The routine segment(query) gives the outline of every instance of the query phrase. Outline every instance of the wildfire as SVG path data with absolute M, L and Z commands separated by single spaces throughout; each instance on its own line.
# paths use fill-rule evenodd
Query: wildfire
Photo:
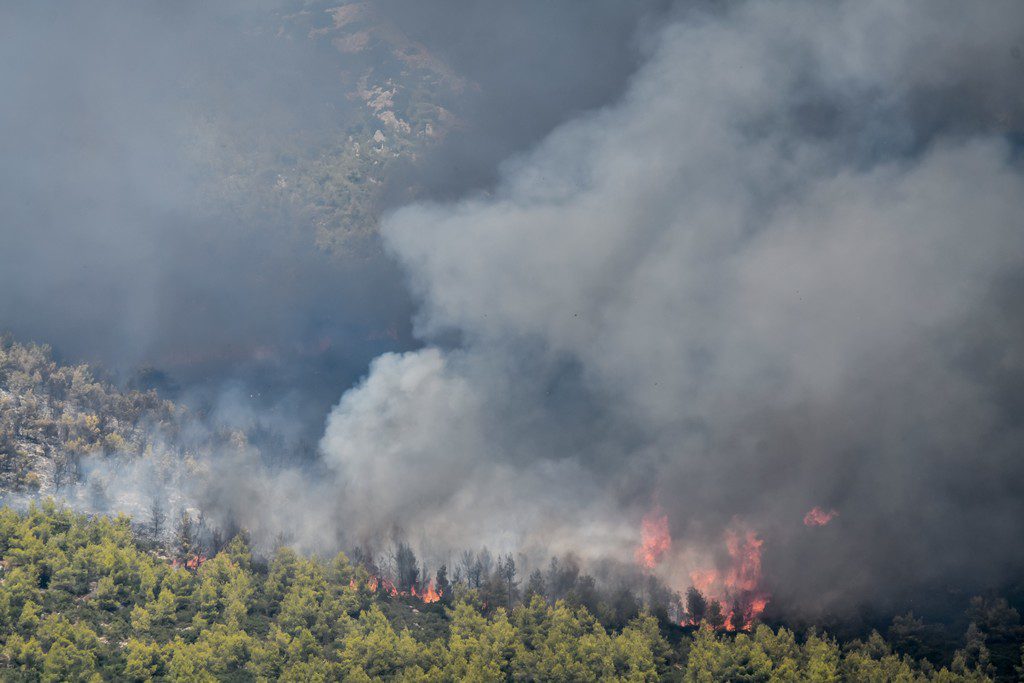
M 710 594 L 718 581 L 718 572 L 712 568 L 705 570 L 695 570 L 690 573 L 691 583 L 695 588 L 706 596 Z
M 425 586 L 418 589 L 413 585 L 409 591 L 399 591 L 393 582 L 386 578 L 371 576 L 367 582 L 367 588 L 372 592 L 377 592 L 378 589 L 392 597 L 399 596 L 407 596 L 419 599 L 425 603 L 434 603 L 440 601 L 443 592 L 435 588 L 432 580 L 428 580 Z M 349 583 L 352 588 L 358 587 L 354 579 Z
M 747 630 L 764 611 L 771 597 L 761 589 L 762 570 L 761 557 L 764 542 L 755 532 L 744 525 L 737 519 L 725 533 L 723 541 L 729 557 L 728 567 L 723 570 L 720 566 L 700 567 L 690 571 L 691 585 L 709 601 L 719 605 L 724 622 L 721 627 L 731 631 Z M 672 545 L 667 515 L 656 504 L 654 509 L 644 516 L 641 523 L 641 541 L 635 552 L 636 563 L 646 571 L 651 572 L 664 560 Z M 683 621 L 683 625 L 695 625 L 700 616 L 691 616 Z
M 439 601 L 441 597 L 441 593 L 435 589 L 432 580 L 428 580 L 427 585 L 418 592 L 414 586 L 411 590 L 411 595 L 418 598 L 425 603 L 434 603 Z
M 641 543 L 635 553 L 637 562 L 647 570 L 652 570 L 671 547 L 671 540 L 667 515 L 662 512 L 660 508 L 656 508 L 643 517 L 641 524 Z
M 700 569 L 690 572 L 690 579 L 693 586 L 710 600 L 719 602 L 726 611 L 724 628 L 730 631 L 747 630 L 764 611 L 770 599 L 761 589 L 761 555 L 764 541 L 754 532 L 748 529 L 731 529 L 726 532 L 725 542 L 730 561 L 728 569 L 723 572 L 716 569 Z M 692 619 L 684 623 L 693 625 Z
M 726 543 L 729 554 L 732 560 L 732 564 L 725 578 L 725 585 L 731 592 L 751 592 L 757 589 L 761 576 L 761 555 L 763 542 L 753 531 L 747 530 L 741 534 L 731 529 L 726 535 Z
M 818 527 L 826 525 L 839 514 L 835 509 L 831 509 L 827 512 L 817 505 L 807 512 L 803 519 L 803 525 L 810 527 Z
M 377 592 L 379 590 L 391 596 L 395 596 L 399 594 L 399 592 L 392 582 L 388 579 L 374 576 L 368 580 L 368 587 L 371 592 Z
M 196 572 L 208 558 L 199 554 L 188 557 L 184 562 L 177 559 L 172 560 L 172 567 L 177 568 L 184 568 L 190 571 Z

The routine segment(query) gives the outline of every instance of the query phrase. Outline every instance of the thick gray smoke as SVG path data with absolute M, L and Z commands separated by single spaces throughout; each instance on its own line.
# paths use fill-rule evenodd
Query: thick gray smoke
M 187 461 L 169 444 L 162 460 L 94 464 L 72 497 L 86 507 L 143 510 L 152 496 L 206 510 L 214 524 L 241 523 L 264 543 L 280 538 L 314 551 L 403 536 L 429 555 L 482 544 L 539 558 L 564 551 L 633 563 L 643 514 L 664 509 L 674 542 L 653 570 L 683 590 L 697 571 L 726 563 L 723 535 L 744 528 L 764 539 L 764 589 L 789 608 L 833 608 L 911 588 L 997 582 L 1024 566 L 1024 412 L 1024 168 L 1024 10 L 1019 2 L 760 2 L 662 7 L 660 3 L 430 3 L 384 0 L 378 3 L 95 3 L 58 10 L 40 3 L 0 8 L 0 327 L 126 372 L 143 363 L 170 370 L 187 388 L 213 378 L 212 422 L 289 424 L 296 414 L 320 427 L 322 412 L 252 408 L 252 386 L 263 386 L 277 408 L 328 388 L 333 402 L 317 461 L 296 469 L 239 440 L 213 458 Z M 356 211 L 367 176 L 383 187 L 372 208 L 389 210 L 380 228 L 385 252 L 350 258 L 314 246 L 338 237 L 320 223 Z M 815 506 L 839 512 L 826 526 L 806 527 L 801 520 Z M 382 160 L 396 157 L 386 179 L 372 176 L 369 139 Z M 265 383 L 244 376 L 255 358 Z M 373 235 L 373 220 L 348 227 Z
M 154 387 L 196 409 L 175 442 L 155 441 L 152 454 L 82 460 L 84 480 L 57 493 L 86 510 L 130 512 L 145 520 L 154 499 L 172 516 L 181 507 L 204 510 L 215 525 L 243 524 L 268 545 L 282 537 L 306 549 L 334 550 L 354 537 L 337 507 L 339 483 L 320 463 L 294 457 L 312 451 L 331 406 L 381 352 L 420 346 L 410 333 L 414 307 L 401 270 L 375 238 L 375 213 L 419 197 L 450 197 L 493 185 L 501 160 L 536 143 L 560 122 L 619 98 L 645 52 L 635 35 L 669 7 L 669 2 L 498 3 L 296 0 L 180 2 L 102 0 L 86 4 L 2 3 L 0 14 L 0 332 L 52 345 L 63 362 L 88 362 L 137 387 Z M 272 434 L 258 443 L 222 439 L 224 425 Z M 348 233 L 368 238 L 354 254 L 345 249 Z
M 225 384 L 242 384 L 241 394 L 263 394 L 270 406 L 289 391 L 294 403 L 312 402 L 319 412 L 298 414 L 317 430 L 339 390 L 360 377 L 372 357 L 386 350 L 413 348 L 408 326 L 413 307 L 399 271 L 372 236 L 356 255 L 317 247 L 374 232 L 374 212 L 414 196 L 455 193 L 486 184 L 501 158 L 534 142 L 567 116 L 617 97 L 640 57 L 631 36 L 652 8 L 628 8 L 609 1 L 559 8 L 537 1 L 518 3 L 514 22 L 446 2 L 426 10 L 410 0 L 377 3 L 283 0 L 208 3 L 104 0 L 87 4 L 5 3 L 0 15 L 0 331 L 50 344 L 68 361 L 98 363 L 122 380 L 151 365 L 189 393 L 218 396 Z M 428 111 L 427 123 L 449 122 L 449 135 L 430 144 L 422 122 L 391 119 L 402 138 L 369 110 L 386 104 L 406 118 Z M 351 153 L 377 128 L 387 132 L 378 159 Z M 373 177 L 374 169 L 395 158 L 394 168 Z M 365 188 L 375 184 L 386 185 L 379 198 Z M 529 68 L 535 59 L 553 66 L 542 71 Z M 508 69 L 530 77 L 511 82 Z M 478 42 L 502 51 L 480 52 Z
M 411 307 L 394 265 L 381 257 L 340 262 L 319 251 L 300 216 L 268 198 L 282 160 L 267 157 L 318 139 L 355 118 L 338 80 L 341 56 L 263 34 L 282 20 L 264 3 L 174 3 L 105 1 L 87 4 L 5 4 L 0 13 L 0 328 L 20 339 L 51 343 L 67 361 L 97 363 L 119 378 L 129 378 L 139 367 L 154 366 L 187 392 L 220 393 L 225 383 L 239 381 L 268 395 L 299 391 L 314 404 L 327 376 L 331 392 L 363 371 L 367 360 L 384 349 L 409 347 L 404 321 Z M 397 325 L 397 343 L 381 334 Z
M 1024 561 L 1022 386 L 1021 268 L 1024 264 L 1024 181 L 1019 156 L 1024 117 L 1024 10 L 1019 3 L 794 2 L 733 4 L 719 13 L 685 13 L 659 34 L 652 54 L 619 102 L 562 125 L 532 151 L 507 161 L 494 192 L 445 203 L 415 203 L 392 213 L 382 234 L 423 302 L 415 327 L 426 349 L 378 357 L 363 383 L 345 394 L 328 420 L 322 455 L 341 483 L 337 494 L 348 534 L 372 536 L 397 528 L 441 544 L 493 543 L 632 558 L 642 517 L 656 502 L 668 512 L 674 545 L 657 569 L 680 587 L 736 523 L 754 529 L 765 541 L 765 579 L 781 600 L 806 607 L 828 606 L 939 580 L 997 580 Z M 805 528 L 803 514 L 816 505 L 840 512 L 827 527 Z

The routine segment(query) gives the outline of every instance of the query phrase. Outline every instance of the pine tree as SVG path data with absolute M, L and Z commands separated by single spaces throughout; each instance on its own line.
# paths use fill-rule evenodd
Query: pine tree
M 695 625 L 700 625 L 706 616 L 708 609 L 708 604 L 706 599 L 702 593 L 695 587 L 690 587 L 687 592 L 686 597 L 686 612 L 691 622 Z
M 175 531 L 175 539 L 174 550 L 176 558 L 182 562 L 187 561 L 195 550 L 195 529 L 191 518 L 187 511 L 183 509 L 179 515 Z

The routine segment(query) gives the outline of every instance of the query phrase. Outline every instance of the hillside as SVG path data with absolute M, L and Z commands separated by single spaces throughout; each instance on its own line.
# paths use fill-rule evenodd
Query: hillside
M 6 338 L 0 346 L 0 443 L 4 493 L 44 499 L 21 512 L 0 510 L 0 656 L 11 680 L 137 680 L 328 680 L 334 678 L 392 680 L 726 680 L 745 672 L 749 680 L 775 680 L 788 671 L 826 670 L 843 680 L 988 680 L 984 672 L 1013 671 L 1021 628 L 1016 613 L 1004 603 L 978 602 L 962 650 L 952 651 L 949 636 L 909 616 L 897 618 L 889 632 L 898 649 L 873 632 L 867 641 L 842 645 L 813 631 L 801 635 L 752 623 L 749 634 L 728 633 L 699 594 L 687 596 L 686 613 L 678 597 L 652 578 L 642 586 L 594 580 L 570 557 L 521 578 L 512 556 L 493 558 L 487 551 L 463 553 L 451 572 L 443 565 L 432 576 L 405 544 L 375 553 L 356 547 L 353 562 L 341 554 L 329 561 L 299 555 L 282 545 L 253 554 L 244 533 L 231 540 L 222 529 L 208 526 L 202 511 L 173 506 L 169 498 L 135 520 L 77 513 L 46 500 L 45 493 L 66 494 L 80 484 L 81 475 L 106 462 L 117 472 L 138 461 L 182 476 L 184 460 L 197 472 L 214 443 L 230 443 L 231 435 L 206 435 L 203 443 L 185 449 L 182 429 L 193 417 L 151 391 L 124 391 L 96 378 L 87 366 L 62 366 L 45 346 L 18 344 Z M 710 628 L 697 629 L 704 603 Z
M 0 17 L 0 425 L 0 682 L 129 681 L 578 681 L 1007 683 L 1024 680 L 1024 161 L 1024 2 L 694 2 L 690 0 L 468 3 L 455 0 L 282 0 L 7 4 Z
M 78 479 L 84 460 L 119 454 L 139 457 L 152 453 L 156 444 L 173 437 L 183 410 L 151 391 L 121 391 L 110 384 L 96 379 L 87 365 L 62 365 L 55 361 L 49 347 L 35 344 L 19 344 L 8 338 L 0 338 L 0 492 L 50 493 Z
M 496 681 L 817 680 L 986 681 L 987 654 L 981 634 L 954 658 L 953 672 L 898 656 L 877 632 L 865 642 L 840 643 L 813 631 L 805 635 L 759 625 L 751 634 L 717 634 L 709 628 L 667 629 L 649 614 L 638 614 L 619 627 L 607 628 L 575 596 L 551 602 L 542 582 L 531 581 L 521 601 L 500 607 L 464 584 L 444 585 L 439 596 L 417 599 L 414 585 L 404 593 L 341 554 L 328 561 L 301 557 L 283 547 L 266 564 L 253 556 L 241 535 L 210 559 L 190 553 L 185 532 L 167 559 L 134 532 L 127 518 L 86 517 L 46 502 L 21 513 L 0 509 L 0 666 L 7 681 L 190 680 L 263 680 L 316 681 L 337 680 Z
M 457 112 L 466 90 L 472 86 L 369 2 L 336 3 L 319 1 L 298 3 L 288 11 L 253 14 L 253 49 L 263 52 L 277 50 L 288 56 L 274 80 L 296 83 L 299 98 L 316 98 L 316 115 L 293 121 L 295 103 L 279 112 L 246 110 L 217 92 L 200 92 L 190 100 L 191 155 L 199 166 L 207 169 L 206 200 L 214 206 L 253 221 L 282 219 L 309 233 L 319 248 L 335 254 L 359 254 L 371 244 L 386 192 L 409 196 L 415 188 L 390 188 L 392 173 L 398 164 L 411 164 L 459 125 Z M 302 68 L 311 55 L 322 55 L 321 72 L 312 74 Z M 227 93 L 240 88 L 237 83 L 222 83 Z

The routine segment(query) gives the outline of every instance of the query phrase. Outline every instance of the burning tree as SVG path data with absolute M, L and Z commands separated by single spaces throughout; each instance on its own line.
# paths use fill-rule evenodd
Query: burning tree
M 691 586 L 688 590 L 686 596 L 686 609 L 690 622 L 694 625 L 699 625 L 704 619 L 708 610 L 708 604 L 704 595 L 695 587 Z
M 418 585 L 420 573 L 418 561 L 413 551 L 410 546 L 403 542 L 399 542 L 396 550 L 394 559 L 396 571 L 396 581 L 395 585 L 399 592 L 409 592 L 415 589 Z
M 653 570 L 663 557 L 671 549 L 671 538 L 668 521 L 668 516 L 662 512 L 660 508 L 656 508 L 643 517 L 641 524 L 641 543 L 636 552 L 636 561 L 646 570 Z

